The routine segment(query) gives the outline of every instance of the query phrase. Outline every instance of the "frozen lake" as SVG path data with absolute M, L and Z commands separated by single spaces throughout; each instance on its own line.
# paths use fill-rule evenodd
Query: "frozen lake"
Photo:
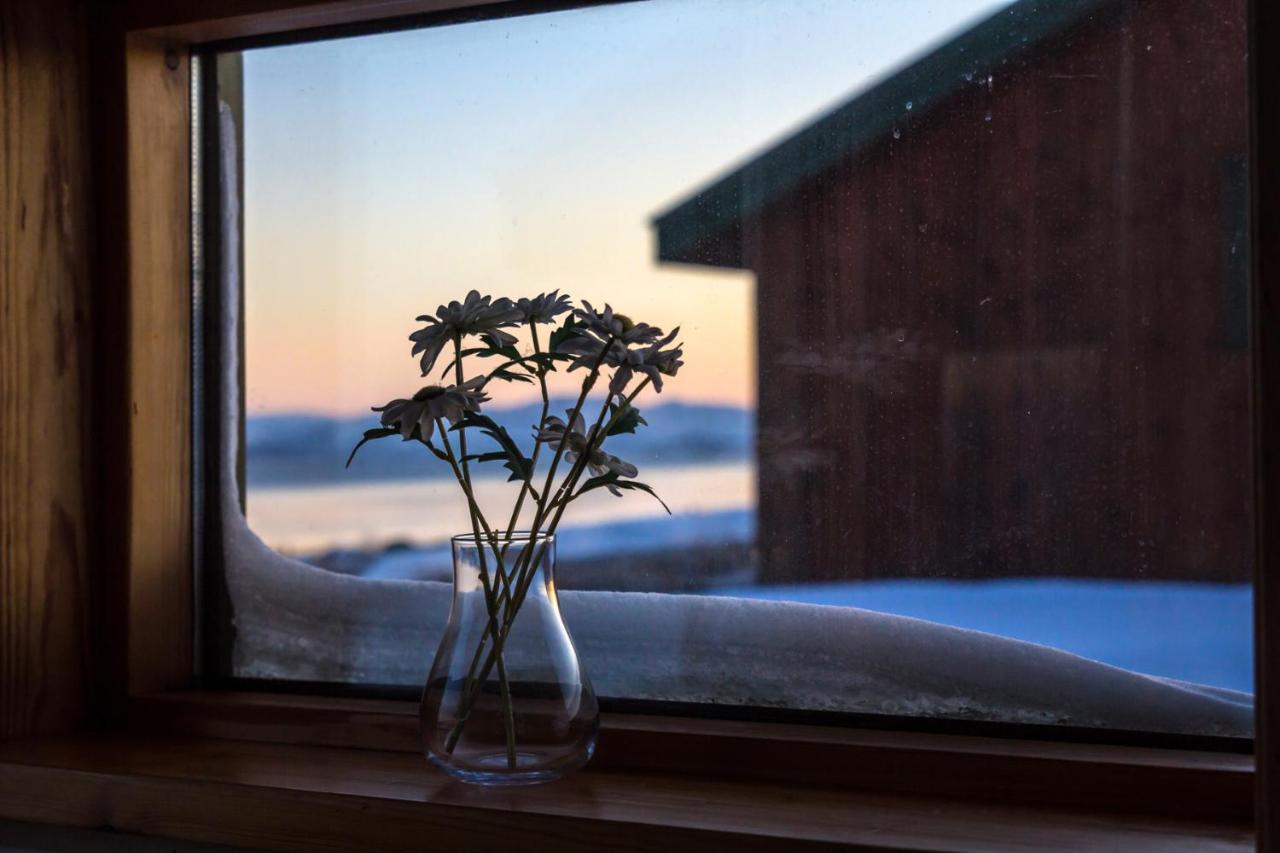
M 378 549 L 397 541 L 425 544 L 443 541 L 469 528 L 469 517 L 457 483 L 450 479 L 438 479 L 252 488 L 248 491 L 246 512 L 250 528 L 276 550 L 293 554 L 311 553 L 334 548 Z M 640 479 L 652 486 L 676 515 L 682 516 L 753 507 L 755 500 L 754 465 L 741 462 L 692 466 L 653 467 L 641 470 Z M 653 547 L 663 547 L 671 528 L 662 522 L 668 518 L 659 504 L 648 495 L 631 491 L 619 499 L 600 489 L 575 502 L 565 517 L 576 528 L 629 520 L 654 520 L 650 532 Z M 493 477 L 476 481 L 476 497 L 491 521 L 499 517 L 505 525 L 516 496 L 516 485 Z

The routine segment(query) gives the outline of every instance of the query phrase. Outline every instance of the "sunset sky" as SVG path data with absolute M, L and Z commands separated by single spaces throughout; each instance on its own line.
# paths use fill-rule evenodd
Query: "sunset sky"
M 754 284 L 751 274 L 655 264 L 651 217 L 964 26 L 1006 4 L 997 0 L 651 0 L 629 4 L 246 52 L 245 59 L 246 394 L 249 413 L 295 411 L 352 414 L 416 390 L 422 383 L 406 336 L 418 326 L 413 318 L 473 288 L 514 298 L 557 288 L 663 327 L 683 326 L 687 366 L 663 397 L 752 405 L 755 399 Z M 503 402 L 520 403 L 534 392 L 519 385 Z

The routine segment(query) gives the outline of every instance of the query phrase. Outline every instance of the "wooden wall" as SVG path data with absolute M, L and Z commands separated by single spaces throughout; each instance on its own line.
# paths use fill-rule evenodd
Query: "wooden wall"
M 744 248 L 760 290 L 760 542 L 765 579 L 775 581 L 904 576 L 987 577 L 1039 575 L 1248 581 L 1252 573 L 1249 357 L 1244 344 L 1246 284 L 1246 54 L 1244 0 L 1174 0 L 1158 4 L 1118 1 L 1107 15 L 998 68 L 992 78 L 963 81 L 951 99 L 784 196 L 744 223 Z
M 0 4 L 0 738 L 71 727 L 82 718 L 89 656 L 87 593 L 89 567 L 86 490 L 92 420 L 84 403 L 89 384 L 91 219 L 90 150 L 86 7 L 71 0 L 6 0 Z

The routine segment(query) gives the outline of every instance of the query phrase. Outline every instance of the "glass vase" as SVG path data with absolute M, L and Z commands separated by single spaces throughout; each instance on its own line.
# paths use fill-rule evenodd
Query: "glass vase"
M 470 534 L 452 538 L 454 574 L 452 603 L 448 623 L 429 674 L 420 709 L 421 734 L 428 761 L 463 782 L 491 785 L 532 784 L 555 779 L 587 763 L 594 750 L 598 728 L 598 703 L 559 609 L 554 577 L 555 545 L 553 536 L 518 534 L 490 539 L 482 534 L 480 540 Z

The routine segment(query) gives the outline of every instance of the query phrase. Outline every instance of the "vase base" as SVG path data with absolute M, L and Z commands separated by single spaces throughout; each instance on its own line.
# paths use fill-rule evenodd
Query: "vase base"
M 523 786 L 540 784 L 556 780 L 586 764 L 593 750 L 589 749 L 576 760 L 561 761 L 549 766 L 547 756 L 525 752 L 516 752 L 516 767 L 510 768 L 506 752 L 497 752 L 487 755 L 469 755 L 465 766 L 461 766 L 450 757 L 441 756 L 429 751 L 426 755 L 428 762 L 453 778 L 464 783 L 481 786 Z

